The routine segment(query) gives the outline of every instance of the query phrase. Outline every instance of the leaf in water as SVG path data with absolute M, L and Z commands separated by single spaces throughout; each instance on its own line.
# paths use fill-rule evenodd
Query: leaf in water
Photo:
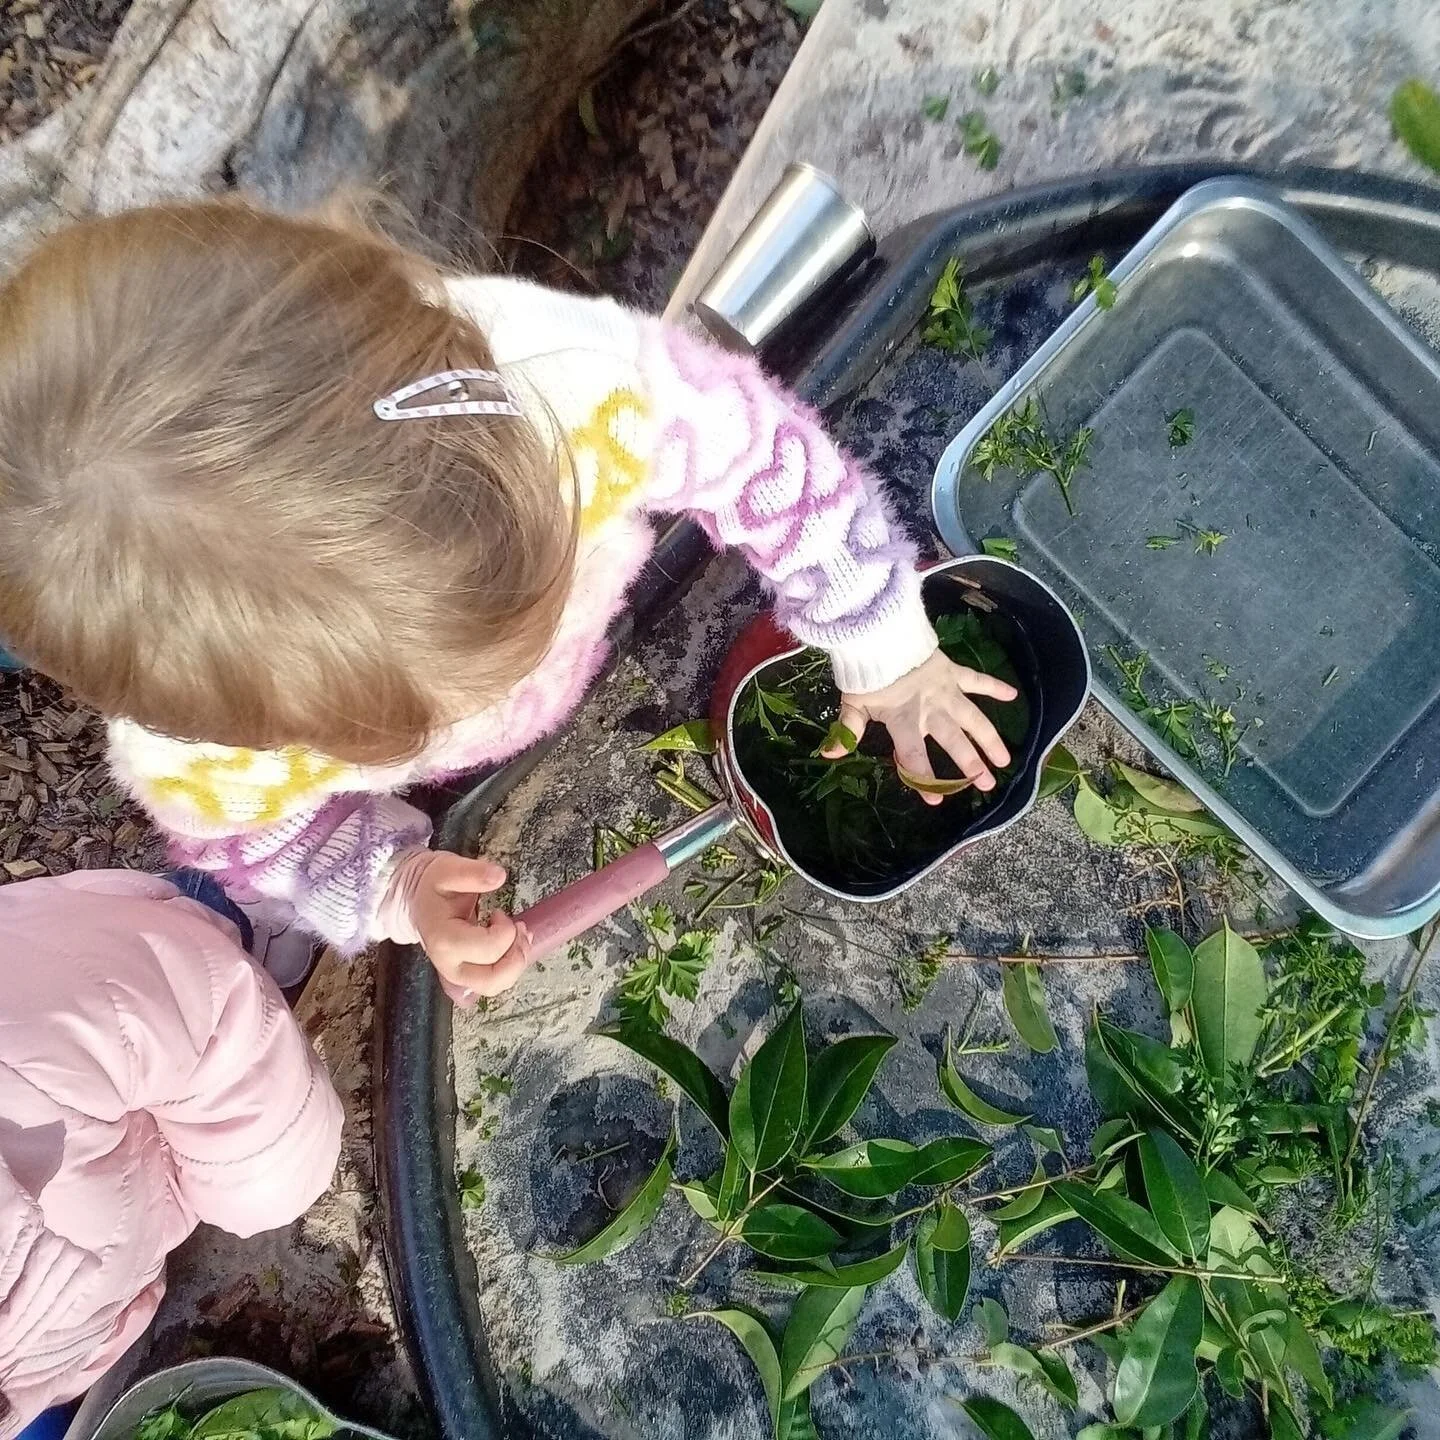
M 988 1440 L 1035 1440 L 1033 1433 L 1018 1414 L 1007 1405 L 989 1396 L 974 1396 L 961 1403 L 965 1412 Z
M 1173 1014 L 1184 1009 L 1191 997 L 1194 975 L 1194 959 L 1190 948 L 1182 938 L 1172 930 L 1164 928 L 1156 929 L 1147 925 L 1145 929 L 1145 942 L 1152 969 L 1168 1010 Z
M 990 1347 L 990 1356 L 995 1363 L 1037 1384 L 1059 1402 L 1072 1410 L 1078 1406 L 1078 1390 L 1072 1372 L 1058 1352 L 1037 1352 L 1021 1346 L 1006 1342 Z
M 565 1253 L 550 1257 L 558 1264 L 571 1265 L 596 1261 L 624 1248 L 648 1227 L 661 1207 L 672 1178 L 671 1157 L 675 1143 L 673 1132 L 659 1162 L 650 1176 L 620 1212 L 591 1240 Z
M 781 1367 L 774 1343 L 764 1322 L 744 1310 L 726 1309 L 717 1311 L 693 1312 L 685 1318 L 693 1320 L 711 1319 L 720 1322 L 739 1339 L 755 1366 L 763 1387 L 773 1424 L 777 1422 L 781 1406 Z
M 1058 1042 L 1047 1012 L 1044 987 L 1038 966 L 1030 963 L 1003 965 L 1002 990 L 1007 1012 L 1018 1034 L 1032 1051 L 1043 1054 L 1052 1051 Z
M 1135 769 L 1116 760 L 1111 763 L 1117 775 L 1122 779 L 1148 804 L 1165 813 L 1179 815 L 1205 813 L 1202 803 L 1180 784 L 1168 779 Z
M 1042 1197 L 1038 1205 L 1021 1217 L 1002 1221 L 998 1227 L 998 1253 L 1006 1254 L 1053 1226 L 1076 1216 L 1076 1211 L 1052 1187 L 1040 1192 Z
M 1081 779 L 1085 773 L 1071 751 L 1060 743 L 1051 750 L 1043 768 L 1038 794 L 1038 799 L 1045 799 L 1064 791 Z
M 840 1236 L 831 1226 L 802 1207 L 786 1203 L 769 1203 L 758 1206 L 747 1214 L 740 1228 L 740 1236 L 752 1249 L 770 1258 L 781 1260 L 807 1260 L 826 1255 L 840 1243 Z
M 789 1399 L 807 1390 L 829 1364 L 841 1355 L 867 1295 L 867 1287 L 860 1286 L 845 1290 L 814 1288 L 803 1291 L 793 1307 L 780 1348 L 781 1399 Z
M 336 1426 L 300 1396 L 289 1390 L 277 1386 L 252 1390 L 233 1397 L 213 1407 L 187 1431 L 192 1440 L 234 1440 L 270 1432 L 300 1440 L 322 1440 L 335 1433 Z
M 1191 1000 L 1198 1046 L 1210 1074 L 1220 1080 L 1228 1079 L 1231 1066 L 1249 1064 L 1262 1029 L 1259 1012 L 1268 996 L 1263 966 L 1252 944 L 1234 933 L 1225 920 L 1222 928 L 1203 940 L 1194 952 L 1194 979 Z
M 1029 1119 L 1028 1114 L 1017 1114 L 1005 1111 L 976 1095 L 965 1082 L 954 1065 L 952 1037 L 947 1029 L 945 1055 L 939 1070 L 939 1085 L 947 1099 L 957 1108 L 979 1122 L 988 1125 L 1003 1127 L 1019 1124 Z
M 1055 1182 L 1053 1192 L 1094 1229 L 1119 1258 L 1137 1263 L 1167 1266 L 1174 1264 L 1181 1258 L 1149 1212 L 1124 1196 L 1071 1182 Z
M 1082 775 L 1078 780 L 1078 788 L 1073 807 L 1074 816 L 1082 832 L 1089 838 L 1099 844 L 1109 847 L 1120 846 L 1121 840 L 1118 828 L 1119 815 Z
M 945 1137 L 918 1148 L 900 1140 L 881 1139 L 866 1141 L 831 1155 L 803 1161 L 805 1168 L 851 1196 L 874 1199 L 894 1194 L 910 1184 L 939 1185 L 958 1180 L 982 1163 L 990 1154 L 990 1146 L 969 1137 Z
M 985 555 L 1013 562 L 1018 560 L 1018 548 L 1016 542 L 1006 537 L 990 537 L 982 540 L 982 550 Z
M 774 1278 L 787 1280 L 801 1285 L 834 1288 L 849 1288 L 876 1283 L 891 1274 L 902 1263 L 908 1248 L 907 1243 L 902 1242 L 884 1253 L 869 1259 L 846 1264 L 833 1265 L 826 1269 L 797 1269 L 773 1272 Z
M 903 785 L 920 793 L 948 796 L 962 792 L 973 785 L 972 781 L 964 777 L 950 778 L 938 778 L 931 776 L 923 776 L 909 770 L 897 763 L 897 775 Z
M 583 128 L 590 137 L 597 139 L 602 138 L 602 133 L 596 116 L 593 86 L 587 85 L 581 90 L 577 103 L 577 113 Z
M 596 1033 L 615 1040 L 654 1065 L 673 1081 L 697 1106 L 724 1140 L 728 1135 L 727 1110 L 728 1098 L 720 1081 L 698 1056 L 681 1043 L 650 1026 L 635 1024 L 632 1020 L 599 1028 Z
M 669 751 L 695 753 L 709 755 L 715 753 L 716 744 L 711 724 L 708 719 L 697 719 L 680 724 L 653 738 L 638 748 L 644 752 L 665 752 Z
M 806 1105 L 807 1070 L 801 1009 L 798 1002 L 744 1068 L 730 1100 L 729 1115 L 731 1140 L 752 1172 L 770 1169 L 790 1153 L 800 1133 Z
M 1440 95 L 1419 79 L 1411 78 L 1398 87 L 1391 99 L 1390 116 L 1394 133 L 1407 147 L 1415 158 L 1434 170 L 1440 171 Z
M 1166 1238 L 1183 1255 L 1198 1261 L 1208 1252 L 1211 1210 L 1201 1177 L 1191 1159 L 1167 1133 L 1152 1129 L 1139 1140 L 1138 1152 L 1150 1209 Z
M 858 747 L 859 739 L 850 728 L 837 720 L 830 725 L 816 753 L 824 755 L 838 745 L 845 756 L 852 754 Z M 842 758 L 842 756 L 833 756 L 832 758 Z
M 970 1228 L 964 1212 L 947 1202 L 938 1209 L 927 1212 L 918 1224 L 913 1237 L 916 1275 L 921 1292 L 938 1315 L 953 1324 L 960 1318 L 969 1289 L 971 1269 L 971 1249 Z
M 1007 1313 L 1001 1303 L 989 1298 L 982 1298 L 975 1306 L 972 1312 L 972 1319 L 984 1336 L 988 1347 L 992 1348 L 1006 1340 L 1009 1334 L 1009 1322 Z
M 807 1149 L 834 1137 L 850 1119 L 868 1092 L 881 1062 L 897 1040 L 889 1034 L 846 1037 L 827 1047 L 810 1064 L 807 1088 L 807 1114 L 801 1147 Z
M 1195 1355 L 1201 1339 L 1205 1304 L 1198 1284 L 1192 1276 L 1175 1275 L 1135 1321 L 1125 1341 L 1124 1355 L 1115 1375 L 1113 1401 L 1116 1418 L 1123 1424 L 1144 1427 L 1164 1425 L 1184 1413 L 1194 1398 L 1198 1384 Z
M 1044 1183 L 1048 1179 L 1042 1162 L 1037 1158 L 1029 1188 L 1021 1191 L 1010 1201 L 994 1210 L 987 1212 L 987 1218 L 997 1223 L 1002 1221 L 1021 1218 L 1032 1213 L 1040 1203 L 1044 1194 Z
M 1398 1440 L 1407 1426 L 1411 1412 L 1394 1410 L 1367 1396 L 1357 1396 L 1339 1409 L 1320 1417 L 1320 1430 L 1327 1440 Z

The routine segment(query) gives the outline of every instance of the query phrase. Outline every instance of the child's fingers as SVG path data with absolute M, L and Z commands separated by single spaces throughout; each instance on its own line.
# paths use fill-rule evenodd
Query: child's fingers
M 446 917 L 424 936 L 427 953 L 442 978 L 459 988 L 486 995 L 498 993 L 513 983 L 529 962 L 529 933 L 503 913 L 496 912 L 483 924 L 457 916 Z
M 957 666 L 960 689 L 970 694 L 980 694 L 1003 701 L 1014 700 L 1018 694 L 1017 689 L 997 677 L 961 666 Z
M 427 884 L 437 893 L 449 895 L 473 895 L 494 892 L 505 883 L 507 873 L 503 867 L 487 859 L 439 852 L 424 876 Z
M 866 728 L 868 718 L 865 712 L 847 701 L 842 701 L 837 723 L 851 732 L 858 743 Z M 835 759 L 841 758 L 849 753 L 842 743 L 836 742 L 822 747 L 821 753 L 824 758 Z
M 933 781 L 937 778 L 934 774 L 924 742 L 924 736 L 917 731 L 898 736 L 892 729 L 895 759 L 898 766 L 915 778 L 922 781 Z M 931 805 L 939 805 L 943 799 L 941 795 L 924 791 L 915 791 L 924 802 Z
M 1003 766 L 1009 763 L 1011 757 L 1007 747 L 995 726 L 979 707 L 962 696 L 957 695 L 950 706 L 947 719 L 959 725 L 983 752 L 988 760 L 995 766 Z
M 960 723 L 950 716 L 939 716 L 931 726 L 931 735 L 965 776 L 981 791 L 987 791 L 994 788 L 996 781 Z

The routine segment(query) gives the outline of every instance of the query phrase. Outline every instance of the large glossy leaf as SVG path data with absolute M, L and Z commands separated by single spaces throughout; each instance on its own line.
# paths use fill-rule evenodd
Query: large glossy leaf
M 1314 1339 L 1296 1314 L 1291 1313 L 1287 1317 L 1285 1360 L 1288 1366 L 1296 1371 L 1313 1391 L 1320 1396 L 1327 1408 L 1334 1405 L 1333 1387 L 1322 1361 Z
M 1258 1216 L 1258 1210 L 1255 1203 L 1241 1186 L 1223 1170 L 1216 1168 L 1205 1174 L 1201 1179 L 1211 1206 L 1229 1207 L 1249 1216 Z
M 1205 1440 L 1209 1433 L 1208 1418 L 1208 1408 L 1203 1385 L 1198 1390 L 1183 1418 L 1185 1422 L 1183 1430 L 1176 1440 Z
M 768 1170 L 790 1153 L 800 1133 L 806 1108 L 807 1070 L 801 1009 L 798 1002 L 773 1034 L 764 1043 L 744 1069 L 729 1102 L 730 1138 L 751 1171 Z
M 1115 773 L 1123 781 L 1151 808 L 1170 815 L 1203 814 L 1204 806 L 1192 793 L 1176 782 L 1126 765 L 1117 760 L 1112 762 Z
M 1272 1394 L 1269 1398 L 1268 1421 L 1271 1440 L 1305 1440 L 1306 1433 L 1301 1427 L 1293 1412 L 1289 1408 L 1278 1396 Z
M 1073 1375 L 1063 1357 L 1057 1351 L 1036 1351 L 1008 1342 L 1003 1342 L 990 1347 L 990 1357 L 993 1362 L 1037 1384 L 1060 1403 L 1073 1410 L 1078 1404 L 1078 1390 Z
M 324 1440 L 336 1432 L 336 1424 L 302 1397 L 287 1389 L 277 1386 L 250 1390 L 218 1404 L 203 1415 L 193 1427 L 185 1426 L 185 1433 L 200 1440 L 245 1440 L 262 1434 L 275 1440 Z
M 746 1182 L 749 1173 L 744 1161 L 733 1143 L 728 1143 L 716 1201 L 718 1217 L 723 1224 L 733 1220 L 740 1210 L 746 1197 Z
M 1022 1217 L 1001 1221 L 998 1227 L 998 1250 L 1001 1255 L 1009 1253 L 1038 1235 L 1058 1224 L 1076 1217 L 1077 1212 L 1052 1186 L 1041 1193 L 1043 1198 L 1034 1209 Z
M 1029 1188 L 1022 1190 L 1007 1203 L 987 1213 L 987 1218 L 997 1223 L 1007 1220 L 1018 1219 L 1030 1214 L 1039 1206 L 1043 1197 L 1047 1177 L 1042 1161 L 1037 1158 Z
M 1120 845 L 1119 814 L 1082 776 L 1079 780 L 1073 811 L 1076 820 L 1083 833 L 1092 840 L 1102 845 L 1112 847 Z
M 891 1207 L 871 1201 L 846 1197 L 802 1174 L 796 1182 L 779 1186 L 774 1193 L 777 1197 L 805 1205 L 838 1225 L 842 1232 L 861 1232 L 863 1243 L 875 1237 L 864 1232 L 888 1230 L 896 1218 Z
M 991 1298 L 982 1298 L 972 1310 L 972 1319 L 985 1337 L 987 1346 L 991 1348 L 1006 1341 L 1009 1334 L 1009 1321 L 1007 1313 L 1003 1305 Z
M 768 1257 L 781 1260 L 809 1260 L 828 1254 L 841 1243 L 839 1234 L 822 1219 L 799 1206 L 786 1203 L 765 1203 L 748 1212 L 740 1228 L 740 1236 L 751 1248 Z
M 678 725 L 656 736 L 639 747 L 642 751 L 653 752 L 677 751 L 710 755 L 715 752 L 716 744 L 711 724 L 707 719 L 696 719 Z
M 807 1086 L 807 1110 L 802 1147 L 807 1149 L 832 1138 L 847 1124 L 869 1090 L 881 1062 L 896 1042 L 896 1037 L 888 1035 L 846 1037 L 829 1046 L 811 1061 Z
M 804 1285 L 847 1289 L 879 1282 L 893 1272 L 903 1261 L 909 1246 L 903 1242 L 882 1254 L 869 1259 L 821 1268 L 795 1269 L 773 1272 L 773 1278 Z
M 1440 97 L 1435 90 L 1418 78 L 1411 78 L 1400 85 L 1393 94 L 1390 106 L 1390 116 L 1393 130 L 1417 159 L 1434 170 L 1440 171 Z
M 1095 1230 L 1119 1258 L 1142 1264 L 1175 1265 L 1180 1257 L 1149 1212 L 1124 1196 L 1071 1182 L 1057 1182 L 1053 1188 L 1058 1197 Z
M 833 1361 L 842 1355 L 867 1293 L 865 1286 L 848 1289 L 815 1288 L 804 1290 L 794 1304 L 780 1347 L 781 1399 L 790 1399 L 806 1390 Z
M 1173 1013 L 1182 1010 L 1190 1001 L 1194 977 L 1194 960 L 1192 951 L 1186 942 L 1172 930 L 1146 926 L 1145 942 L 1154 975 L 1168 1010 Z
M 1223 923 L 1221 929 L 1203 940 L 1194 953 L 1194 981 L 1191 1000 L 1197 1041 L 1207 1069 L 1216 1078 L 1227 1079 L 1231 1066 L 1249 1063 L 1263 1026 L 1258 1014 L 1266 998 L 1266 985 L 1262 962 L 1253 946 Z
M 1007 1127 L 1022 1123 L 1029 1119 L 1029 1115 L 1008 1112 L 988 1102 L 973 1092 L 960 1075 L 954 1063 L 952 1038 L 947 1030 L 945 1054 L 939 1068 L 939 1085 L 946 1098 L 957 1108 L 980 1123 L 1000 1127 Z
M 959 1319 L 968 1295 L 971 1271 L 971 1248 L 970 1227 L 963 1211 L 947 1203 L 923 1216 L 913 1236 L 916 1276 L 921 1292 L 938 1315 L 952 1323 Z
M 1198 1284 L 1192 1276 L 1176 1275 L 1138 1317 L 1126 1337 L 1123 1357 L 1115 1374 L 1113 1402 L 1117 1419 L 1123 1424 L 1144 1427 L 1165 1425 L 1185 1412 L 1195 1395 L 1198 1384 L 1195 1353 L 1201 1339 L 1205 1304 Z
M 679 1183 L 678 1187 L 698 1217 L 708 1222 L 717 1222 L 719 1217 L 715 1196 L 715 1189 L 703 1182 L 697 1181 Z M 719 1180 L 712 1177 L 714 1186 L 718 1187 Z
M 1157 1120 L 1191 1139 L 1196 1139 L 1197 1123 L 1183 1093 L 1184 1071 L 1180 1055 L 1169 1047 L 1139 1033 L 1124 1030 L 1097 1016 L 1086 1035 L 1086 1068 L 1091 1090 L 1103 1112 L 1111 1116 L 1128 1116 L 1150 1122 Z
M 1062 744 L 1058 744 L 1050 751 L 1043 768 L 1037 798 L 1042 800 L 1062 792 L 1078 781 L 1084 772 L 1070 750 Z
M 811 1415 L 809 1391 L 805 1391 L 782 1402 L 775 1427 L 775 1440 L 820 1440 Z
M 1166 1132 L 1151 1129 L 1138 1143 L 1138 1152 L 1150 1209 L 1166 1238 L 1186 1257 L 1198 1260 L 1206 1254 L 1209 1244 L 1211 1209 L 1200 1174 L 1189 1157 Z
M 723 1139 L 728 1136 L 727 1110 L 728 1099 L 722 1083 L 697 1055 L 679 1042 L 653 1027 L 626 1022 L 600 1028 L 596 1033 L 615 1040 L 660 1069 L 695 1103 Z
M 625 1207 L 591 1240 L 565 1253 L 551 1257 L 556 1263 L 567 1265 L 586 1263 L 602 1259 L 628 1245 L 646 1229 L 660 1209 L 672 1179 L 671 1157 L 674 1146 L 673 1133 L 655 1169 Z
M 1047 1012 L 1045 994 L 1039 966 L 1032 963 L 1010 963 L 1002 966 L 1002 992 L 1007 1012 L 1017 1032 L 1028 1047 L 1036 1053 L 1048 1053 L 1056 1047 L 1057 1039 Z
M 982 1163 L 990 1154 L 990 1146 L 969 1137 L 946 1137 L 918 1147 L 900 1140 L 881 1139 L 865 1141 L 832 1155 L 804 1161 L 805 1168 L 851 1196 L 874 1199 L 894 1194 L 910 1184 L 941 1185 L 958 1180 Z
M 1090 1155 L 1097 1161 L 1103 1161 L 1135 1139 L 1139 1133 L 1128 1115 L 1122 1115 L 1102 1123 L 1097 1129 L 1090 1143 Z
M 1329 1440 L 1398 1440 L 1408 1424 L 1410 1411 L 1398 1411 L 1383 1405 L 1369 1396 L 1357 1396 L 1342 1407 L 1320 1418 L 1320 1431 Z
M 705 1312 L 694 1312 L 686 1318 L 697 1320 L 710 1319 L 721 1323 L 739 1339 L 755 1366 L 762 1384 L 770 1413 L 772 1425 L 777 1424 L 781 1405 L 781 1367 L 774 1343 L 763 1322 L 746 1311 L 734 1309 Z
M 974 1396 L 962 1402 L 962 1407 L 971 1420 L 988 1440 L 1036 1440 L 1032 1432 L 1020 1416 L 1007 1405 L 989 1396 Z
M 1284 1303 L 1285 1293 L 1264 1245 L 1251 1222 L 1239 1212 L 1226 1206 L 1212 1215 L 1210 1246 L 1206 1261 L 1208 1269 L 1252 1276 L 1253 1280 L 1215 1278 L 1209 1281 L 1210 1291 L 1219 1304 L 1232 1330 L 1245 1334 L 1245 1353 L 1260 1375 L 1283 1391 L 1287 1388 L 1286 1370 L 1287 1326 L 1266 1324 L 1246 1332 L 1247 1325 Z

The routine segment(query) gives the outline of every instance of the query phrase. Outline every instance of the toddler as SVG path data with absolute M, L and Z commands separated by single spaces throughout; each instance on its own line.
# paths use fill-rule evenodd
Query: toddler
M 604 660 L 607 629 L 652 546 L 651 515 L 687 512 L 721 545 L 738 546 L 773 590 L 779 617 L 800 641 L 828 651 L 850 731 L 883 722 L 902 766 L 929 777 L 928 735 L 984 790 L 1009 755 L 969 693 L 1012 699 L 1014 690 L 941 655 L 921 604 L 914 554 L 874 482 L 757 368 L 606 300 L 574 298 L 510 278 L 452 276 L 351 220 L 279 216 L 238 202 L 158 206 L 85 222 L 48 240 L 0 291 L 0 635 L 18 653 L 109 716 L 113 769 L 171 837 L 177 862 L 215 873 L 235 898 L 284 900 L 313 932 L 350 953 L 380 938 L 422 943 L 453 996 L 498 993 L 525 967 L 527 937 L 501 912 L 477 919 L 477 899 L 503 883 L 498 865 L 428 850 L 428 823 L 398 792 L 519 753 L 573 710 Z
M 338 1157 L 341 1115 L 338 1099 L 274 985 L 241 949 L 235 926 L 163 879 L 126 872 L 95 871 L 0 886 L 0 1440 L 8 1440 L 46 1407 L 80 1394 L 120 1357 L 147 1326 L 163 1295 L 165 1256 L 203 1220 L 245 1236 L 290 1222 L 325 1190 Z

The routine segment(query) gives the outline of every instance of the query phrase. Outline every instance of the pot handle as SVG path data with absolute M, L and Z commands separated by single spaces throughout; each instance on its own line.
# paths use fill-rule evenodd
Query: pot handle
M 531 959 L 543 959 L 662 882 L 676 867 L 704 850 L 734 827 L 737 822 L 727 806 L 717 805 L 672 831 L 630 851 L 513 917 L 528 928 L 531 936 Z

